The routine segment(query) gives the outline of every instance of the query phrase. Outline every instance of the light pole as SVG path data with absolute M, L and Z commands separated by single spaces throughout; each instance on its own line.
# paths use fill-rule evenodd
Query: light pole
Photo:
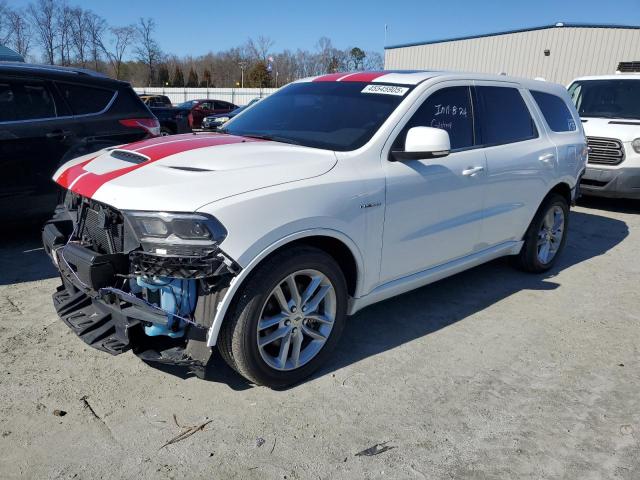
M 241 88 L 244 88 L 244 72 L 248 62 L 242 61 L 238 63 L 241 69 Z

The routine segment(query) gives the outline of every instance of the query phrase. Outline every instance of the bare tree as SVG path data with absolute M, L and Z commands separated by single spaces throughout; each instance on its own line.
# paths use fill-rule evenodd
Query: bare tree
M 93 68 L 98 72 L 100 68 L 101 53 L 105 51 L 103 39 L 107 29 L 107 25 L 104 19 L 92 12 L 87 11 L 85 15 L 85 24 L 88 37 L 90 54 L 91 60 L 93 64 Z
M 134 40 L 136 32 L 135 27 L 130 25 L 131 26 L 115 27 L 110 28 L 112 49 L 103 47 L 105 53 L 109 59 L 115 75 L 116 79 L 120 79 L 121 77 L 123 62 L 125 54 L 131 43 Z
M 271 38 L 261 35 L 255 40 L 249 37 L 246 45 L 246 49 L 248 54 L 252 59 L 261 61 L 266 64 L 268 58 L 269 52 L 275 43 Z
M 7 6 L 5 1 L 0 0 L 0 44 L 7 44 L 13 33 L 12 27 L 9 21 L 9 15 L 11 14 L 12 10 Z
M 18 10 L 10 10 L 7 15 L 7 19 L 12 33 L 9 42 L 7 42 L 10 46 L 24 57 L 26 57 L 30 51 L 32 35 L 29 23 L 26 20 L 24 11 Z
M 162 53 L 157 41 L 153 37 L 154 31 L 156 26 L 155 21 L 151 18 L 140 18 L 136 27 L 137 45 L 135 49 L 135 53 L 138 60 L 145 64 L 147 69 L 147 86 L 152 86 L 155 78 L 155 73 L 156 65 L 161 61 Z
M 58 42 L 57 48 L 59 52 L 61 65 L 71 65 L 71 59 L 72 19 L 72 8 L 62 1 L 58 6 L 55 18 L 55 24 Z
M 88 62 L 91 46 L 91 31 L 88 24 L 88 16 L 90 13 L 79 7 L 76 7 L 69 10 L 70 36 L 70 41 L 72 49 L 75 55 L 75 61 L 83 67 L 86 67 Z
M 55 64 L 55 54 L 57 46 L 57 35 L 56 16 L 58 5 L 55 0 L 37 0 L 37 3 L 28 5 L 28 14 L 31 19 L 33 27 L 37 36 L 37 41 L 43 52 L 45 61 L 50 64 Z

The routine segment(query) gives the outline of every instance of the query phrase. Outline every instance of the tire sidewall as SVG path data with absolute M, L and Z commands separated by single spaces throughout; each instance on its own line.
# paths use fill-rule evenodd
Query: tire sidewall
M 347 294 L 346 281 L 337 263 L 323 251 L 305 250 L 305 252 L 288 258 L 282 262 L 269 265 L 249 282 L 245 290 L 248 301 L 239 313 L 238 323 L 242 349 L 242 362 L 249 372 L 259 383 L 278 388 L 297 383 L 321 366 L 334 349 L 341 335 L 345 322 L 347 302 Z M 257 345 L 258 336 L 257 325 L 261 315 L 263 306 L 272 290 L 289 275 L 297 271 L 306 269 L 314 269 L 323 273 L 332 283 L 336 296 L 336 317 L 330 334 L 322 349 L 313 359 L 303 366 L 295 370 L 283 371 L 274 370 L 262 358 Z M 237 355 L 233 357 L 238 360 Z

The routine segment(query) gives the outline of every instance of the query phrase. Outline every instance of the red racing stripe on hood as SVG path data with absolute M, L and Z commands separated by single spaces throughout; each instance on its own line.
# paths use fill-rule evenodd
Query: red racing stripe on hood
M 163 141 L 150 143 L 146 141 L 129 144 L 126 149 L 130 151 L 139 151 L 150 158 L 150 160 L 101 174 L 90 172 L 83 168 L 95 158 L 71 167 L 63 172 L 56 181 L 65 188 L 69 188 L 77 194 L 91 198 L 99 188 L 106 183 L 159 160 L 178 153 L 201 148 L 239 143 L 260 141 L 262 140 L 229 135 L 213 134 L 209 135 L 195 135 L 163 137 Z M 65 180 L 63 184 L 60 179 Z
M 389 73 L 390 72 L 381 71 L 377 72 L 365 72 L 357 73 L 348 76 L 340 80 L 344 82 L 370 82 L 380 77 Z

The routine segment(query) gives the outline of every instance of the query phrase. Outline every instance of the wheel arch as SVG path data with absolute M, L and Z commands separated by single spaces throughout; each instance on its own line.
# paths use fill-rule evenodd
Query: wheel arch
M 355 243 L 346 235 L 336 230 L 326 229 L 317 229 L 298 232 L 282 238 L 264 249 L 243 268 L 239 275 L 233 278 L 226 293 L 216 307 L 215 315 L 207 337 L 207 345 L 211 347 L 216 344 L 219 332 L 227 312 L 237 293 L 255 268 L 272 255 L 281 250 L 297 245 L 309 245 L 321 249 L 336 259 L 344 274 L 347 282 L 349 295 L 353 297 L 358 295 L 364 275 L 364 265 L 362 255 Z

